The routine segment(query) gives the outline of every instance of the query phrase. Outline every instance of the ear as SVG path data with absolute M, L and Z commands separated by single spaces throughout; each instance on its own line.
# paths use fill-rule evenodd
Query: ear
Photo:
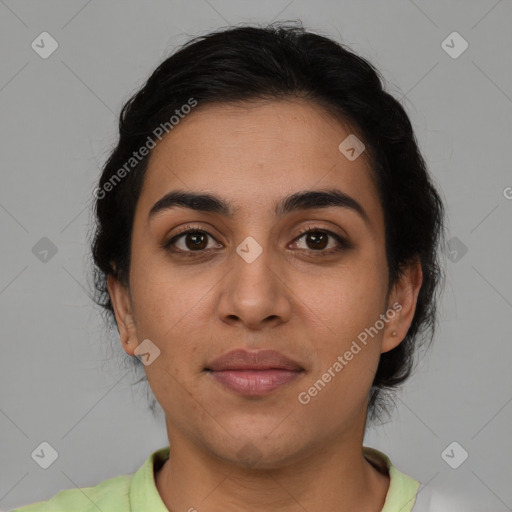
M 107 287 L 114 310 L 116 321 L 120 336 L 121 341 L 123 348 L 129 355 L 134 356 L 134 349 L 139 345 L 135 321 L 132 310 L 132 305 L 129 290 L 115 277 L 110 273 L 107 278 Z
M 423 281 L 423 275 L 419 259 L 415 259 L 404 268 L 397 283 L 393 287 L 388 300 L 388 311 L 394 311 L 395 315 L 389 321 L 386 326 L 383 339 L 381 353 L 387 352 L 398 346 L 405 337 L 412 321 L 415 313 L 418 295 Z M 396 331 L 396 335 L 392 334 Z

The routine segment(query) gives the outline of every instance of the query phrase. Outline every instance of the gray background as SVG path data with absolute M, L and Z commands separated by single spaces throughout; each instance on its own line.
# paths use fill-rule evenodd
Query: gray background
M 230 24 L 301 19 L 305 26 L 336 38 L 375 64 L 388 81 L 388 89 L 403 102 L 412 120 L 421 148 L 447 203 L 451 242 L 439 329 L 433 346 L 396 400 L 398 407 L 391 421 L 369 432 L 364 443 L 385 451 L 400 470 L 434 487 L 463 495 L 473 504 L 467 510 L 500 512 L 512 509 L 511 469 L 512 378 L 509 366 L 512 354 L 511 189 L 512 76 L 510 54 L 512 47 L 512 4 L 510 0 L 460 1 L 266 1 L 176 0 L 128 1 L 24 1 L 0 0 L 0 140 L 2 156 L 0 199 L 0 305 L 2 344 L 0 368 L 0 509 L 5 510 L 53 496 L 58 490 L 94 485 L 110 477 L 136 472 L 150 452 L 168 444 L 164 425 L 146 410 L 144 396 L 132 391 L 127 374 L 108 361 L 118 357 L 104 330 L 101 318 L 88 297 L 87 237 L 91 222 L 90 203 L 99 170 L 116 138 L 117 118 L 120 108 L 162 59 L 187 38 Z M 29 455 L 44 440 L 57 449 L 59 458 L 45 471 Z M 30 46 L 42 31 L 48 31 L 60 46 L 48 59 L 42 59 Z M 457 470 L 447 464 L 440 453 L 455 440 L 470 454 Z M 450 57 L 440 44 L 455 30 L 470 44 L 458 58 Z M 44 263 L 31 248 L 44 236 L 50 239 L 58 251 Z M 452 459 L 463 453 L 456 447 Z

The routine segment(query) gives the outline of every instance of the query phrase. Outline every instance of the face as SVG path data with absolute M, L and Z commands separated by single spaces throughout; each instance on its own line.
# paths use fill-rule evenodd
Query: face
M 356 160 L 347 158 L 337 146 L 353 132 L 315 105 L 297 100 L 199 107 L 170 132 L 153 150 L 134 217 L 129 290 L 110 276 L 108 282 L 123 345 L 129 355 L 145 339 L 148 364 L 144 366 L 151 389 L 165 412 L 169 437 L 180 436 L 205 452 L 236 464 L 244 464 L 244 451 L 255 451 L 262 467 L 272 467 L 317 452 L 330 443 L 346 439 L 362 442 L 368 395 L 381 353 L 392 349 L 404 338 L 413 315 L 421 278 L 419 267 L 411 267 L 387 296 L 388 286 L 383 213 L 364 151 Z M 250 351 L 273 350 L 295 362 L 301 371 L 271 370 L 264 375 L 208 371 L 215 359 L 235 349 Z M 213 196 L 213 200 L 185 204 L 160 199 L 173 191 Z M 314 191 L 339 195 L 329 201 L 319 194 L 284 204 L 285 197 Z

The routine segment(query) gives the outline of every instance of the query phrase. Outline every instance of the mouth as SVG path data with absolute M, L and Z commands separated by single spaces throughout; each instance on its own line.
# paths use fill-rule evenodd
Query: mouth
M 303 374 L 305 370 L 298 363 L 278 352 L 271 350 L 264 350 L 253 352 L 245 350 L 236 350 L 227 353 L 218 358 L 205 367 L 205 371 L 218 383 L 228 390 L 244 396 L 260 396 L 265 395 L 293 381 Z
M 247 396 L 259 396 L 267 394 L 297 378 L 304 371 L 294 371 L 279 369 L 269 369 L 267 370 L 235 370 L 209 371 L 213 378 L 225 387 L 239 394 Z

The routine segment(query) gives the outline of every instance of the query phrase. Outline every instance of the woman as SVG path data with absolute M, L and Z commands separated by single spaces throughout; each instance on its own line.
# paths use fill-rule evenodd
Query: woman
M 386 394 L 409 377 L 417 344 L 433 339 L 437 295 L 442 275 L 437 254 L 444 235 L 444 208 L 418 148 L 408 116 L 399 103 L 384 90 L 378 73 L 368 62 L 332 40 L 298 26 L 234 27 L 192 40 L 162 63 L 122 110 L 119 141 L 106 164 L 95 193 L 97 225 L 92 249 L 99 302 L 116 323 L 123 348 L 144 371 L 153 394 L 165 413 L 169 445 L 151 454 L 138 472 L 104 481 L 95 487 L 61 491 L 49 501 L 18 509 L 22 511 L 102 510 L 107 511 L 317 511 L 416 512 L 430 508 L 417 480 L 399 471 L 384 453 L 362 445 L 366 426 L 384 413 Z

